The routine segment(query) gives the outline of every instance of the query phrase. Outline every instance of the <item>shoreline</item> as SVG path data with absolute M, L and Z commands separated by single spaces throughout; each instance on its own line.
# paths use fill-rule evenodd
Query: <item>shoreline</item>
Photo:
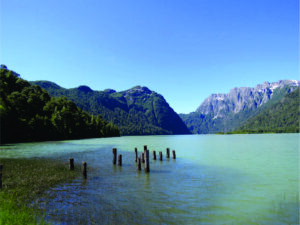
M 35 200 L 44 195 L 47 190 L 54 186 L 74 179 L 80 175 L 80 166 L 76 165 L 74 171 L 70 171 L 67 164 L 60 159 L 36 158 L 0 158 L 0 162 L 3 166 L 2 177 L 3 182 L 0 194 L 1 205 L 0 206 L 0 224 L 45 224 L 44 220 L 45 212 L 32 204 Z

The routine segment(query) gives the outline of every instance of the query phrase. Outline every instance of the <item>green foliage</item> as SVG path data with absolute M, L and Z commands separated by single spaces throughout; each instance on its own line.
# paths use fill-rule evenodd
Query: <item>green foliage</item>
M 7 69 L 7 66 L 3 64 L 1 64 L 0 67 L 0 69 Z
M 67 89 L 62 88 L 52 82 L 44 81 L 35 81 L 30 83 L 38 85 L 47 90 L 53 97 L 65 96 L 66 98 L 75 102 L 77 106 L 90 113 L 96 115 L 100 115 L 106 120 L 119 127 L 122 135 L 135 135 L 168 134 L 188 134 L 190 133 L 186 126 L 180 118 L 168 104 L 162 96 L 156 93 L 151 91 L 147 88 L 138 86 L 126 91 L 118 92 L 108 89 L 104 91 L 92 91 L 90 88 L 83 86 L 77 88 Z
M 16 224 L 45 224 L 43 217 L 43 212 L 38 208 L 32 204 L 36 200 L 40 197 L 45 197 L 45 191 L 54 186 L 62 182 L 73 179 L 80 175 L 80 165 L 76 165 L 74 171 L 70 171 L 65 163 L 57 160 L 40 158 L 36 159 L 14 159 L 8 158 L 6 159 L 0 159 L 0 162 L 3 166 L 3 187 L 0 193 L 0 224 L 7 225 Z
M 291 87 L 287 86 L 282 88 L 275 89 L 271 99 L 266 103 L 261 106 L 254 107 L 250 107 L 243 110 L 238 113 L 232 113 L 227 116 L 223 118 L 215 118 L 210 114 L 202 114 L 198 112 L 193 112 L 189 114 L 180 114 L 180 116 L 187 126 L 192 133 L 200 134 L 213 133 L 223 132 L 228 133 L 235 133 L 237 129 L 250 120 L 256 116 L 272 107 L 280 101 L 285 95 L 291 91 Z M 286 108 L 287 112 L 290 110 Z M 276 128 L 272 128 L 273 131 Z M 281 130 L 279 128 L 278 132 Z
M 51 98 L 47 91 L 36 85 L 32 85 L 25 80 L 21 79 L 18 74 L 5 68 L 0 68 L 0 110 L 1 132 L 1 143 L 54 140 L 69 139 L 91 138 L 113 136 L 119 136 L 119 132 L 118 128 L 109 124 L 99 116 L 94 117 L 83 111 L 72 102 L 64 98 Z
M 278 102 L 260 113 L 238 129 L 231 133 L 299 133 L 299 123 L 300 109 L 299 103 L 300 97 L 299 99 L 300 87 L 294 91 L 288 94 Z

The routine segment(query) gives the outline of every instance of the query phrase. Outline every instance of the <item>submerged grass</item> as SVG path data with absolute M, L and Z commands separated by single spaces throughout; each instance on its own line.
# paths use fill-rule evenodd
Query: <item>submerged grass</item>
M 79 166 L 75 166 L 75 171 L 70 171 L 67 163 L 63 162 L 60 160 L 41 158 L 33 158 L 29 159 L 0 159 L 0 162 L 3 166 L 3 186 L 2 191 L 0 188 L 0 224 L 45 224 L 43 213 L 42 210 L 37 209 L 32 203 L 51 187 L 63 182 L 69 181 L 80 175 L 80 171 Z

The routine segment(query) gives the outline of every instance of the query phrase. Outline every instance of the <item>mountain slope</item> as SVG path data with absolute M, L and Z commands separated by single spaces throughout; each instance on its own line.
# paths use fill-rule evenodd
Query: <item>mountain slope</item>
M 162 95 L 150 90 L 146 87 L 137 86 L 125 91 L 117 92 L 115 90 L 109 89 L 102 91 L 94 91 L 86 86 L 79 86 L 78 88 L 66 89 L 61 87 L 54 83 L 47 81 L 36 81 L 30 83 L 38 85 L 48 91 L 51 96 L 65 96 L 70 100 L 74 101 L 80 108 L 94 115 L 101 115 L 106 120 L 119 127 L 122 135 L 136 135 L 159 134 L 189 134 L 190 132 L 179 116 L 174 111 L 165 100 Z
M 248 120 L 279 101 L 284 95 L 294 90 L 300 85 L 300 81 L 293 81 L 285 80 L 272 83 L 266 82 L 262 84 L 258 85 L 254 88 L 245 87 L 232 89 L 228 94 L 213 94 L 206 99 L 198 108 L 194 113 L 180 115 L 183 120 L 191 131 L 194 133 L 212 133 L 233 131 L 244 124 Z
M 275 132 L 282 132 L 286 133 L 291 132 L 299 132 L 299 127 L 300 107 L 299 102 L 300 104 L 300 87 L 294 91 L 290 93 L 285 96 L 277 103 L 273 105 L 256 116 L 247 122 L 234 133 L 245 133 L 243 132 L 252 133 Z
M 51 98 L 47 92 L 38 86 L 32 85 L 27 81 L 21 78 L 19 74 L 7 69 L 8 68 L 1 64 L 0 71 L 0 144 L 9 143 L 36 141 L 62 140 L 71 139 L 94 138 L 104 137 L 119 136 L 119 129 L 105 121 L 100 117 L 94 117 L 83 111 L 75 105 L 73 101 L 68 101 L 64 98 Z

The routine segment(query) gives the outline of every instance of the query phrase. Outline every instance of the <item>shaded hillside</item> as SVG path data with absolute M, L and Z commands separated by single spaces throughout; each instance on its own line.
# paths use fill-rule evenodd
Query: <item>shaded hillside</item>
M 70 100 L 74 101 L 80 108 L 94 115 L 101 115 L 106 120 L 119 127 L 122 135 L 139 135 L 162 134 L 189 134 L 190 132 L 175 111 L 171 108 L 162 95 L 150 90 L 146 87 L 137 86 L 128 90 L 120 92 L 110 89 L 102 91 L 94 91 L 86 86 L 79 86 L 78 88 L 66 89 L 61 87 L 54 83 L 47 81 L 36 81 L 32 83 L 40 86 L 48 91 L 52 97 L 65 96 Z
M 299 132 L 300 104 L 299 106 L 300 100 L 300 87 L 294 91 L 288 94 L 277 103 L 273 105 L 268 109 L 263 111 L 259 114 L 250 120 L 236 131 L 233 133 L 263 133 L 267 132 L 286 133 L 295 132 L 293 133 Z
M 51 98 L 48 93 L 37 85 L 33 85 L 21 78 L 19 74 L 7 69 L 3 64 L 0 70 L 0 100 L 1 144 L 6 143 L 18 142 L 37 141 L 72 139 L 103 137 L 114 136 L 119 136 L 119 129 L 105 121 L 100 117 L 94 117 L 83 111 L 75 105 L 75 103 L 64 98 Z

